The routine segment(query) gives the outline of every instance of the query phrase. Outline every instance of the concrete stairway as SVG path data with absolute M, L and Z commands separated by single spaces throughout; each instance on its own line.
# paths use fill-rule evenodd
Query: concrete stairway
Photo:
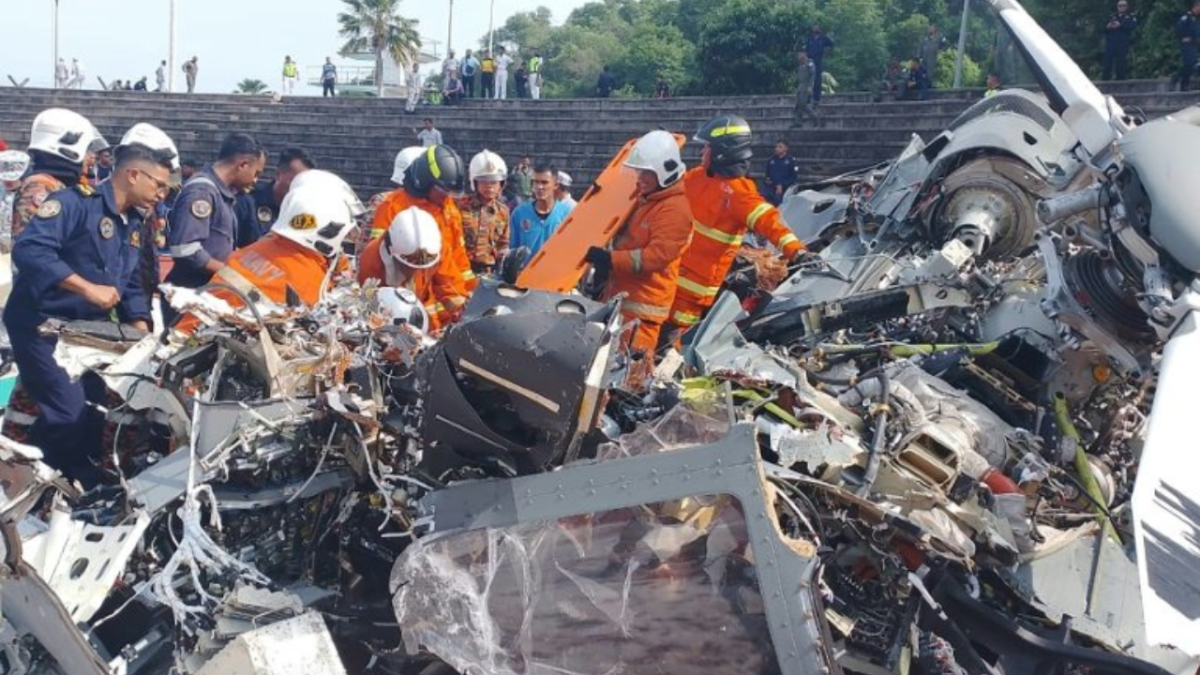
M 778 138 L 787 139 L 810 177 L 827 176 L 886 160 L 903 148 L 913 132 L 927 139 L 942 130 L 982 94 L 976 90 L 936 91 L 925 102 L 872 102 L 868 94 L 850 93 L 825 98 L 817 121 L 793 128 L 791 96 L 760 96 L 735 98 L 695 97 L 660 100 L 545 100 L 469 101 L 460 106 L 419 109 L 416 115 L 404 114 L 402 100 L 289 98 L 277 104 L 266 98 L 226 95 L 178 95 L 135 92 L 103 92 L 0 88 L 0 136 L 17 148 L 27 142 L 30 122 L 40 110 L 54 106 L 68 107 L 87 115 L 113 143 L 128 127 L 140 120 L 157 124 L 174 137 L 184 157 L 203 162 L 212 159 L 223 136 L 232 131 L 250 132 L 273 153 L 291 144 L 306 148 L 320 165 L 340 173 L 365 195 L 387 189 L 395 151 L 415 141 L 414 130 L 425 116 L 433 117 L 446 142 L 467 158 L 486 146 L 513 163 L 523 153 L 572 173 L 579 187 L 587 184 L 625 141 L 657 127 L 691 135 L 699 125 L 716 114 L 733 112 L 746 116 L 755 130 L 756 172 Z M 1200 95 L 1169 93 L 1166 81 L 1128 81 L 1106 87 L 1127 110 L 1138 108 L 1149 118 L 1157 117 L 1200 101 Z M 683 157 L 690 164 L 698 161 L 698 146 L 690 142 Z

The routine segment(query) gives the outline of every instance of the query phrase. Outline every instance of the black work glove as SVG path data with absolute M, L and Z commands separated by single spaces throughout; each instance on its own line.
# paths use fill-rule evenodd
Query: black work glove
M 603 248 L 593 246 L 588 249 L 584 261 L 592 265 L 597 275 L 602 275 L 606 276 L 612 267 L 612 257 L 610 252 Z

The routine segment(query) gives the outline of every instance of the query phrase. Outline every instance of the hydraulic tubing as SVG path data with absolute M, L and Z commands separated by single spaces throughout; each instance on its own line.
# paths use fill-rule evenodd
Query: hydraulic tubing
M 1102 521 L 1106 535 L 1113 537 L 1119 543 L 1108 512 L 1102 492 L 1091 469 L 1079 434 L 1071 419 L 1065 395 L 1061 392 L 1057 392 L 1054 396 L 1054 407 L 1056 418 L 1060 431 L 1065 437 L 1073 439 L 1075 445 L 1074 464 L 1080 482 L 1090 498 L 1092 509 Z

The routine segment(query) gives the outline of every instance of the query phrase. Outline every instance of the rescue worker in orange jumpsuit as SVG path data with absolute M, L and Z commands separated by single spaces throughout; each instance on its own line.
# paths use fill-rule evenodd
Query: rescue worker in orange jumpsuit
M 372 195 L 367 202 L 364 216 L 366 227 L 360 241 L 359 252 L 370 240 L 383 235 L 386 231 L 386 226 L 379 229 L 374 228 L 375 213 L 379 206 L 391 195 L 392 191 Z M 403 186 L 405 172 L 412 161 L 425 152 L 425 148 L 418 146 L 409 146 L 398 152 L 395 158 L 393 172 L 390 181 L 399 188 Z
M 386 234 L 371 241 L 359 259 L 358 281 L 361 285 L 375 279 L 384 287 L 408 289 L 425 308 L 428 318 L 427 332 L 434 332 L 442 327 L 439 317 L 445 316 L 444 300 L 456 293 L 457 281 L 454 275 L 441 268 L 442 237 L 435 218 L 418 207 L 411 207 L 396 216 Z
M 355 226 L 355 218 L 365 210 L 351 187 L 335 174 L 322 170 L 309 170 L 297 176 L 282 203 L 276 221 L 268 234 L 252 244 L 233 252 L 222 269 L 214 275 L 213 282 L 230 286 L 252 300 L 262 298 L 281 305 L 288 301 L 290 292 L 303 303 L 310 306 L 318 303 L 337 269 L 343 242 Z M 193 316 L 184 316 L 176 328 L 184 333 L 192 333 L 198 322 Z M 238 302 L 237 297 L 219 290 L 213 293 L 231 302 Z
M 665 131 L 652 131 L 637 141 L 624 165 L 638 171 L 639 201 L 633 213 L 616 235 L 609 250 L 591 246 L 585 257 L 599 275 L 607 275 L 607 282 L 600 298 L 606 301 L 619 294 L 627 294 L 620 310 L 627 321 L 638 320 L 638 325 L 629 342 L 630 350 L 644 352 L 644 363 L 650 367 L 662 325 L 667 321 L 675 294 L 681 259 L 692 235 L 692 214 L 685 191 L 683 178 L 686 168 L 680 157 L 678 145 L 673 135 Z
M 695 220 L 692 244 L 684 255 L 678 280 L 678 289 L 670 315 L 670 326 L 661 334 L 660 347 L 673 342 L 678 335 L 698 323 L 714 302 L 747 231 L 751 231 L 773 244 L 787 260 L 792 260 L 805 251 L 805 245 L 783 222 L 777 209 L 761 196 L 753 180 L 747 177 L 751 156 L 751 130 L 746 120 L 736 115 L 722 115 L 708 122 L 696 133 L 695 140 L 703 142 L 702 165 L 689 171 L 685 177 L 686 193 Z
M 485 149 L 472 158 L 469 168 L 469 176 L 473 193 L 458 203 L 463 219 L 466 248 L 472 269 L 476 275 L 493 273 L 500 262 L 508 254 L 510 242 L 510 213 L 501 196 L 508 173 L 506 164 L 498 155 Z
M 372 225 L 373 231 L 387 231 L 397 214 L 413 206 L 420 208 L 436 218 L 442 236 L 441 265 L 446 272 L 457 275 L 457 293 L 442 300 L 446 312 L 436 319 L 444 326 L 456 320 L 477 283 L 466 253 L 462 216 L 453 199 L 463 193 L 467 176 L 466 167 L 457 153 L 447 146 L 430 146 L 406 168 L 402 188 L 391 193 L 376 209 Z

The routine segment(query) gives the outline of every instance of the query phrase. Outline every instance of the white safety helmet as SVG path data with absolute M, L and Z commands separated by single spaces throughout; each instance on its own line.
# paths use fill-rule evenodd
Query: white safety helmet
M 60 108 L 50 108 L 37 115 L 32 124 L 29 151 L 40 151 L 62 158 L 73 164 L 82 165 L 95 135 L 95 128 L 87 118 L 73 111 Z
M 572 187 L 572 180 L 571 175 L 563 171 L 558 171 L 557 175 L 559 187 L 566 189 Z
M 27 170 L 30 163 L 30 157 L 27 153 L 16 150 L 7 150 L 5 151 L 0 151 L 0 183 L 9 183 L 17 181 L 22 178 Z
M 321 188 L 340 195 L 355 217 L 363 215 L 366 211 L 364 206 L 351 186 L 339 176 L 327 170 L 312 169 L 302 172 L 295 177 L 289 187 L 289 194 L 299 188 L 314 189 Z
M 396 215 L 388 229 L 387 238 L 380 249 L 381 256 L 388 256 L 410 268 L 417 269 L 426 269 L 434 267 L 439 261 L 442 245 L 441 232 L 436 220 L 431 214 L 417 207 L 411 207 Z
M 506 180 L 508 173 L 507 166 L 501 157 L 495 153 L 485 149 L 473 157 L 469 165 L 469 177 L 472 187 L 476 180 L 499 182 Z
M 295 178 L 280 207 L 276 222 L 271 228 L 272 232 L 297 243 L 326 257 L 332 257 L 341 252 L 342 243 L 355 226 L 355 218 L 364 211 L 362 204 L 348 184 L 336 175 L 324 170 L 310 170 L 302 173 Z
M 429 328 L 429 317 L 426 309 L 412 290 L 406 288 L 388 287 L 380 287 L 377 292 L 377 300 L 380 314 L 392 325 L 401 325 L 406 324 L 423 333 L 427 332 Z
M 678 145 L 674 136 L 667 131 L 655 130 L 646 134 L 636 142 L 624 164 L 628 168 L 653 171 L 657 175 L 659 186 L 665 188 L 677 182 L 683 175 L 686 169 L 681 159 Z
M 156 152 L 162 153 L 169 163 L 172 171 L 178 171 L 180 167 L 179 155 L 176 145 L 168 135 L 156 126 L 146 123 L 139 123 L 131 127 L 122 138 L 120 146 L 136 144 L 142 145 Z
M 92 129 L 94 136 L 92 141 L 89 146 L 89 152 L 99 152 L 111 148 L 110 145 L 98 129 L 93 125 Z
M 419 156 L 424 152 L 424 148 L 417 146 L 411 146 L 403 149 L 396 155 L 393 174 L 390 181 L 398 185 L 403 185 L 405 172 L 409 165 Z

